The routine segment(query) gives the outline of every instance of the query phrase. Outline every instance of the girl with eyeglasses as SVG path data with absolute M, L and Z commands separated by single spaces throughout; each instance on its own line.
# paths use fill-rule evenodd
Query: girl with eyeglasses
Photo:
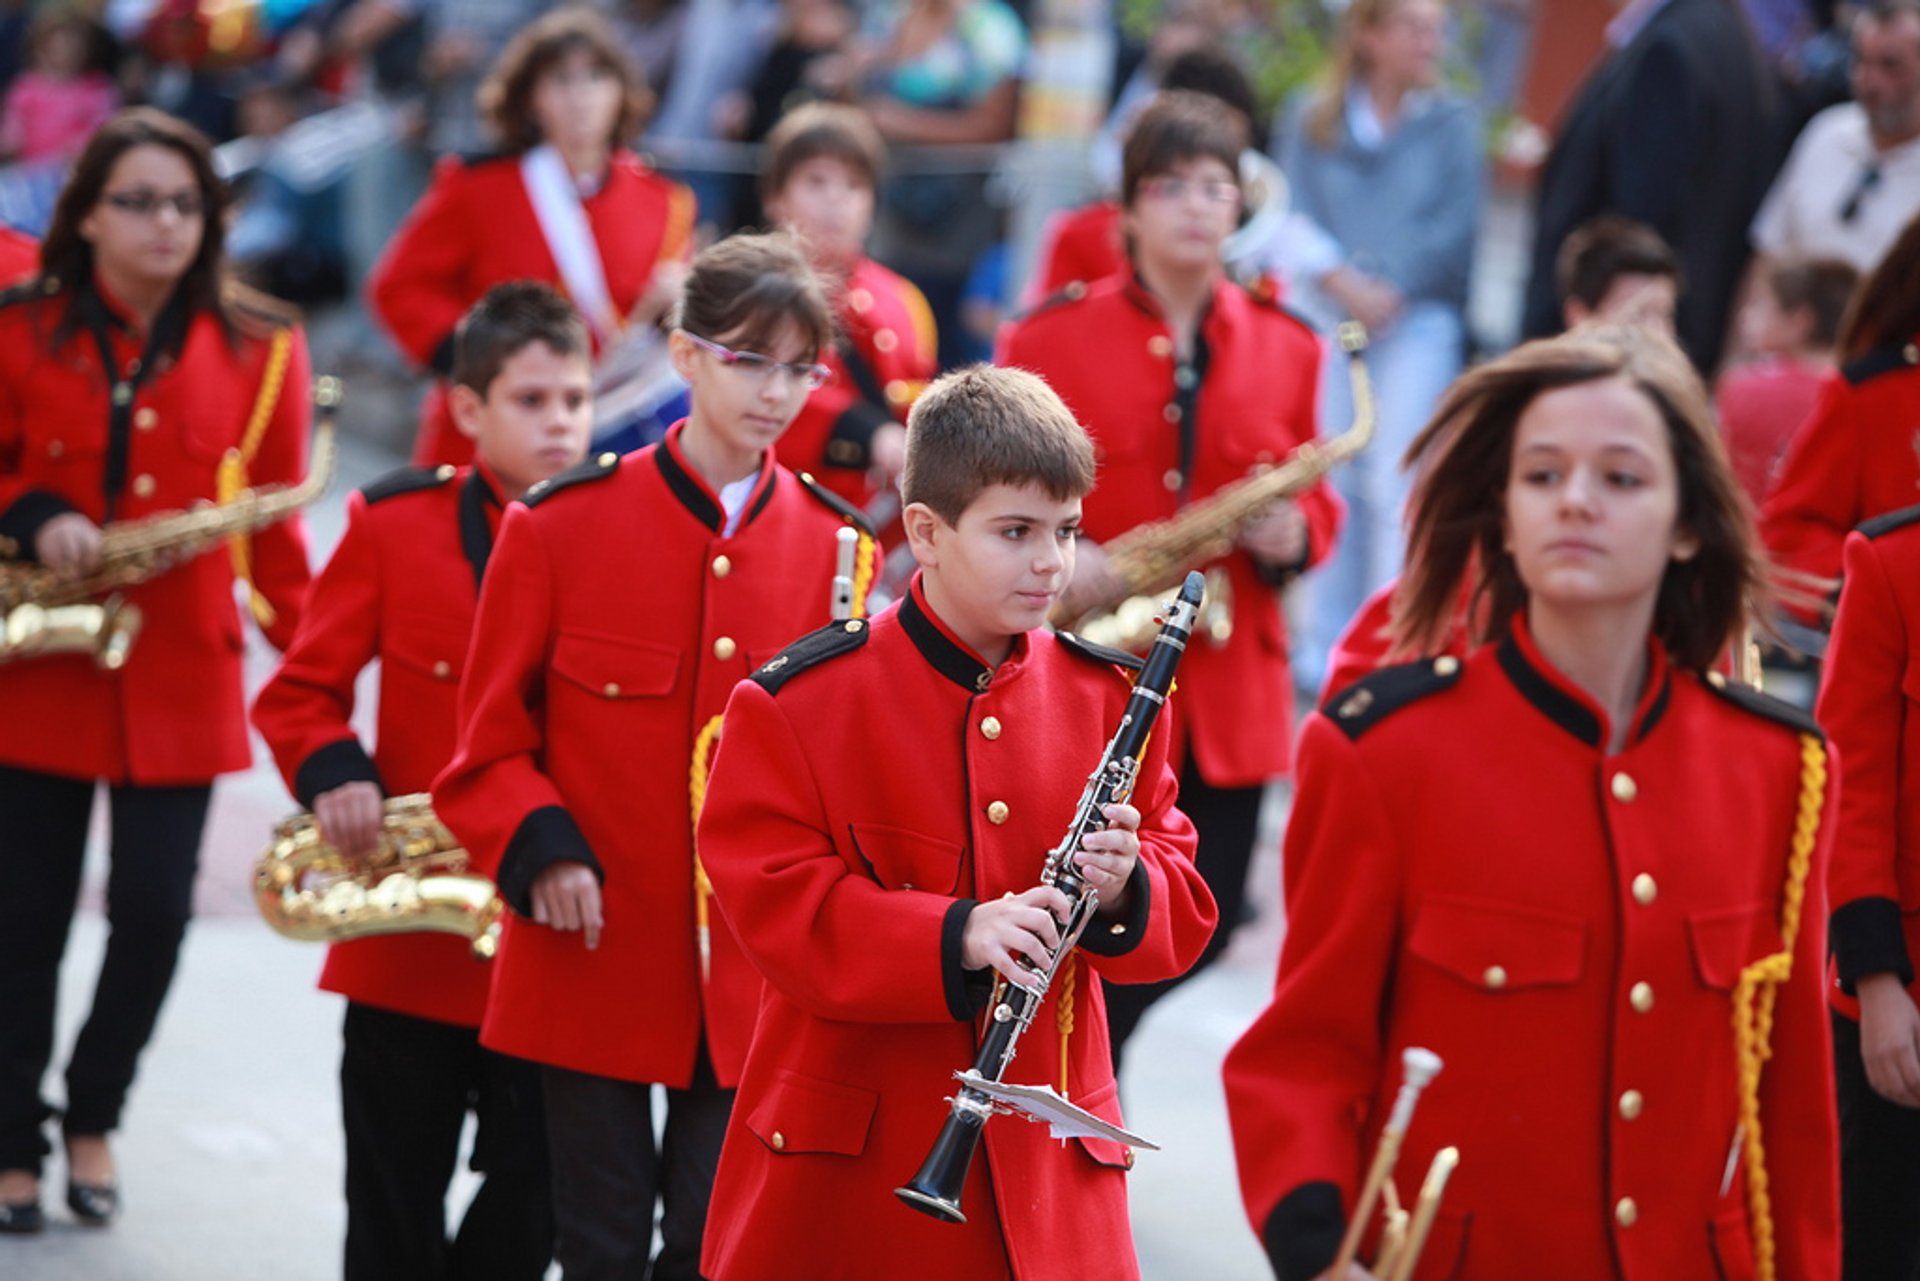
M 253 534 L 240 552 L 210 551 L 123 593 L 144 619 L 123 668 L 107 671 L 88 654 L 47 655 L 0 665 L 0 894 L 0 1231 L 38 1231 L 45 1122 L 58 1114 L 67 1154 L 67 1206 L 81 1223 L 105 1224 L 118 1210 L 117 1172 L 108 1144 L 171 980 L 191 908 L 191 892 L 213 779 L 250 763 L 241 676 L 245 643 L 234 591 L 237 570 L 246 577 L 255 622 L 277 648 L 292 637 L 309 579 L 303 532 L 297 518 Z M 103 526 L 232 498 L 236 485 L 292 484 L 304 476 L 310 376 L 306 343 L 285 309 L 229 280 L 222 253 L 228 190 L 214 172 L 207 141 L 188 125 L 148 108 L 118 114 L 89 141 L 58 201 L 37 275 L 0 298 L 0 554 L 69 575 L 86 575 L 100 559 Z M 67 1064 L 64 1109 L 41 1102 L 41 1078 L 53 1052 L 58 969 L 74 911 L 94 794 L 104 783 L 111 823 L 107 950 L 91 1011 Z
M 601 15 L 577 5 L 555 9 L 523 29 L 502 53 L 480 90 L 479 104 L 502 146 L 498 154 L 444 158 L 429 189 L 393 238 L 368 280 L 368 302 L 409 358 L 437 376 L 423 407 L 413 461 L 425 465 L 471 462 L 471 444 L 457 431 L 447 406 L 445 377 L 451 367 L 454 330 L 461 316 L 495 284 L 530 278 L 553 286 L 582 311 L 600 355 L 621 343 L 635 326 L 654 326 L 671 310 L 690 250 L 696 213 L 692 192 L 649 169 L 627 146 L 652 108 L 652 96 Z
M 695 258 L 669 342 L 673 363 L 691 387 L 691 412 L 657 444 L 620 458 L 610 452 L 538 486 L 507 514 L 488 567 L 460 701 L 458 749 L 434 788 L 435 808 L 494 877 L 510 907 L 481 1033 L 487 1047 L 541 1064 L 554 1179 L 559 1259 L 570 1281 L 650 1275 L 658 1281 L 695 1278 L 712 1175 L 757 1011 L 761 981 L 711 902 L 692 833 L 730 689 L 799 636 L 830 621 L 839 531 L 860 518 L 844 501 L 776 463 L 772 448 L 826 372 L 817 360 L 831 338 L 831 310 L 800 253 L 783 236 L 725 239 Z M 650 1102 L 653 1084 L 667 1087 L 664 1143 L 656 1148 Z M 871 576 L 873 545 L 862 535 L 855 602 Z M 657 1205 L 663 1246 L 647 1273 Z

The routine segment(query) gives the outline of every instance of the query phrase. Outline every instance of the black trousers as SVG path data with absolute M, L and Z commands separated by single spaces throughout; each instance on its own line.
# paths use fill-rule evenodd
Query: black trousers
M 65 1133 L 93 1136 L 117 1130 L 128 1091 L 172 980 L 191 908 L 191 893 L 212 786 L 110 786 L 111 841 L 107 904 L 110 936 L 91 1008 L 66 1069 Z M 59 971 L 76 906 L 95 782 L 0 766 L 0 1168 L 38 1171 L 50 1150 L 43 1124 L 55 1112 L 39 1096 L 42 1079 L 52 1056 Z
M 1203 971 L 1224 951 L 1245 910 L 1246 886 L 1265 787 L 1218 788 L 1205 783 L 1190 753 L 1181 771 L 1179 805 L 1195 825 L 1198 839 L 1194 863 L 1218 904 L 1218 926 L 1199 958 L 1187 972 L 1174 978 L 1147 984 L 1104 983 L 1104 991 L 1115 1072 L 1119 1070 L 1125 1045 L 1149 1007 L 1175 988 Z
M 344 1019 L 340 1081 L 346 1144 L 347 1229 L 343 1273 L 345 1281 L 540 1281 L 552 1256 L 554 1229 L 538 1066 L 481 1048 L 477 1031 L 351 1002 Z M 470 1167 L 484 1177 L 451 1242 L 447 1236 L 445 1202 L 468 1110 L 478 1121 Z
M 558 1228 L 557 1254 L 566 1281 L 698 1281 L 701 1242 L 718 1159 L 735 1091 L 718 1087 L 703 1049 L 690 1088 L 668 1090 L 663 1140 L 656 1151 L 652 1120 L 652 1086 L 546 1066 L 543 1075 Z M 649 1265 L 657 1201 L 661 1208 L 662 1251 Z
M 1891 1102 L 1873 1091 L 1865 1072 L 1858 1024 L 1836 1013 L 1832 1015 L 1840 1139 L 1844 1281 L 1920 1281 L 1920 1112 Z

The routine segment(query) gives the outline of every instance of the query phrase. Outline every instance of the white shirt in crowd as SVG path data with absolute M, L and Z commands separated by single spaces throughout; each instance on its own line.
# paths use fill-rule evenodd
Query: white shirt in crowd
M 1769 257 L 1836 257 L 1851 263 L 1864 274 L 1877 265 L 1910 219 L 1920 212 L 1920 138 L 1880 153 L 1873 145 L 1863 109 L 1850 101 L 1819 112 L 1804 128 L 1751 226 L 1753 247 Z

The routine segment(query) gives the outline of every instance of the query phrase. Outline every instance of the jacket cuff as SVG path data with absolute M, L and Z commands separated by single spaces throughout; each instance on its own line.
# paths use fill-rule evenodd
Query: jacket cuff
M 1119 957 L 1133 951 L 1144 938 L 1151 907 L 1151 880 L 1142 864 L 1136 861 L 1125 890 L 1127 907 L 1124 916 L 1106 919 L 1098 912 L 1083 934 L 1078 945 L 1093 955 L 1105 957 Z
M 1854 900 L 1833 911 L 1830 920 L 1830 947 L 1836 959 L 1837 977 L 1844 994 L 1854 995 L 1858 980 L 1880 973 L 1896 973 L 1904 986 L 1914 983 L 1915 971 L 1906 949 L 1900 905 L 1887 897 L 1873 897 Z
M 1328 1269 L 1337 1255 L 1346 1226 L 1338 1189 L 1331 1182 L 1317 1181 L 1296 1188 L 1279 1201 L 1268 1218 L 1261 1239 L 1277 1281 L 1309 1281 Z
M 428 356 L 427 365 L 431 371 L 442 378 L 451 379 L 456 349 L 455 334 L 450 332 L 438 343 Z
M 892 416 L 879 407 L 864 401 L 856 401 L 840 414 L 833 427 L 825 447 L 825 464 L 838 468 L 864 470 L 870 466 L 870 447 L 873 436 L 881 427 L 895 422 Z
M 940 960 L 944 995 L 951 1016 L 958 1021 L 970 1021 L 976 1014 L 980 1001 L 978 994 L 980 986 L 963 967 L 963 937 L 969 914 L 979 903 L 973 899 L 959 899 L 951 904 L 943 919 L 940 944 Z
M 56 517 L 78 510 L 57 494 L 47 490 L 31 489 L 24 492 L 0 514 L 0 537 L 18 546 L 12 554 L 23 560 L 36 560 L 35 542 L 42 527 Z
M 531 887 L 541 872 L 553 864 L 566 861 L 578 862 L 588 867 L 603 885 L 605 875 L 586 838 L 569 812 L 561 806 L 544 806 L 529 813 L 513 834 L 502 857 L 495 879 L 501 897 L 515 911 L 525 917 L 532 917 Z
M 381 786 L 377 767 L 357 738 L 350 737 L 326 745 L 309 754 L 296 770 L 293 782 L 294 794 L 303 808 L 311 812 L 318 796 L 350 782 L 366 781 Z

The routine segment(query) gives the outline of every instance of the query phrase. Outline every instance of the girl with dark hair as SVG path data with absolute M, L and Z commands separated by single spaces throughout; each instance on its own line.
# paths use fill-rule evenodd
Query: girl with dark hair
M 508 512 L 488 567 L 460 702 L 458 748 L 434 787 L 435 808 L 496 878 L 509 915 L 480 1036 L 488 1048 L 541 1064 L 561 1261 L 569 1281 L 650 1276 L 657 1281 L 693 1281 L 717 1157 L 759 1005 L 761 980 L 711 902 L 692 836 L 727 697 L 734 685 L 800 635 L 828 622 L 839 529 L 857 518 L 842 501 L 775 462 L 773 447 L 825 370 L 816 362 L 831 338 L 831 311 L 803 257 L 783 236 L 737 236 L 707 249 L 693 262 L 669 350 L 692 393 L 691 413 L 658 444 L 620 458 L 611 452 L 539 486 Z M 656 1147 L 651 1109 L 653 1084 L 666 1086 L 664 1141 Z M 657 1206 L 663 1247 L 648 1271 Z M 856 561 L 871 578 L 871 536 Z
M 0 1231 L 37 1231 L 45 1120 L 56 1114 L 38 1093 L 53 1047 L 58 970 L 75 905 L 95 789 L 106 784 L 112 829 L 107 904 L 111 932 L 92 1010 L 66 1067 L 67 1205 L 82 1223 L 105 1224 L 117 1210 L 116 1172 L 108 1144 L 173 973 L 190 911 L 192 883 L 213 777 L 248 766 L 236 571 L 249 583 L 254 618 L 277 647 L 291 638 L 309 580 L 303 533 L 296 519 L 261 531 L 233 554 L 209 552 L 124 593 L 145 620 L 123 668 L 107 671 L 85 655 L 49 655 L 0 667 L 0 865 L 0 1119 Z M 100 559 L 102 526 L 231 498 L 238 485 L 291 484 L 303 476 L 310 377 L 305 341 L 280 307 L 229 282 L 221 253 L 228 192 L 214 172 L 206 140 L 184 123 L 146 108 L 114 116 L 85 147 L 58 202 L 37 276 L 0 297 L 0 553 L 82 576 Z
M 455 327 L 462 314 L 494 284 L 528 278 L 554 285 L 586 316 L 598 352 L 604 352 L 634 326 L 653 326 L 669 311 L 683 275 L 696 214 L 691 192 L 655 173 L 627 148 L 652 106 L 651 96 L 605 21 L 589 8 L 571 6 L 554 10 L 525 28 L 504 51 L 480 91 L 479 103 L 504 149 L 494 156 L 444 158 L 429 189 L 397 233 L 368 280 L 369 302 L 408 356 L 440 377 L 425 402 L 413 460 L 425 464 L 470 462 L 471 446 L 455 429 L 444 398 Z
M 1224 1073 L 1246 1208 L 1280 1278 L 1329 1277 L 1369 1159 L 1399 1089 L 1403 1050 L 1426 1046 L 1444 1061 L 1405 1132 L 1397 1181 L 1408 1197 L 1439 1148 L 1458 1144 L 1461 1158 L 1426 1246 L 1424 1277 L 1613 1279 L 1836 1278 L 1839 1241 L 1825 997 L 1825 815 L 1834 774 L 1818 729 L 1806 715 L 1712 670 L 1741 638 L 1756 577 L 1748 520 L 1696 375 L 1670 340 L 1626 328 L 1590 330 L 1525 346 L 1459 379 L 1427 431 L 1432 454 L 1415 485 L 1394 629 L 1403 653 L 1429 653 L 1466 612 L 1470 651 L 1391 666 L 1362 679 L 1305 721 L 1285 858 L 1288 931 L 1272 1003 L 1227 1057 Z

